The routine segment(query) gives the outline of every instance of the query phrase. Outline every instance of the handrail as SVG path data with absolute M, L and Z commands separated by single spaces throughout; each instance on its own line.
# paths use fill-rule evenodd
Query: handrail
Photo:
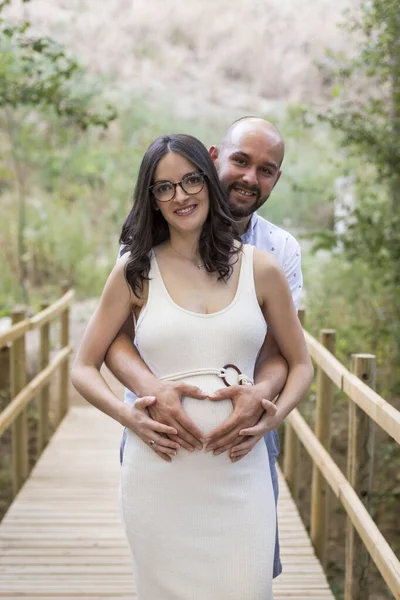
M 0 413 L 0 435 L 12 426 L 11 444 L 13 493 L 16 495 L 29 473 L 29 435 L 27 405 L 33 398 L 37 398 L 38 429 L 37 434 L 36 459 L 46 445 L 50 436 L 49 403 L 49 383 L 56 370 L 60 369 L 59 388 L 59 405 L 57 413 L 57 422 L 65 416 L 68 406 L 68 358 L 72 351 L 69 342 L 69 308 L 75 295 L 74 290 L 69 290 L 50 306 L 42 303 L 42 310 L 31 318 L 26 318 L 26 310 L 22 307 L 15 307 L 12 313 L 12 324 L 9 329 L 0 334 L 0 349 L 10 345 L 9 352 L 10 391 L 11 399 L 8 405 Z M 40 372 L 27 384 L 26 356 L 26 332 L 40 329 Z M 50 362 L 50 323 L 58 317 L 60 318 L 60 349 Z
M 324 477 L 334 494 L 342 503 L 348 515 L 368 550 L 378 569 L 394 595 L 399 594 L 400 590 L 400 562 L 381 533 L 356 493 L 348 481 L 327 451 L 318 440 L 297 409 L 294 409 L 286 419 L 294 429 L 305 449 Z
M 37 375 L 24 387 L 22 391 L 17 394 L 0 414 L 0 437 L 4 432 L 13 422 L 19 415 L 29 402 L 49 381 L 56 370 L 72 352 L 72 347 L 65 347 L 59 351 L 48 366 Z
M 19 322 L 14 325 L 10 326 L 10 328 L 0 334 L 0 349 L 4 347 L 18 339 L 23 335 L 30 330 L 31 327 L 29 318 Z
M 19 322 L 0 334 L 0 349 L 8 344 L 13 342 L 21 337 L 25 333 L 31 330 L 34 330 L 49 322 L 59 316 L 71 302 L 75 295 L 74 290 L 68 290 L 62 297 L 47 308 L 41 311 L 32 317 Z
M 367 414 L 377 424 L 396 441 L 400 444 L 400 413 L 391 405 L 353 374 L 319 342 L 306 331 L 304 331 L 306 342 L 311 356 L 318 365 L 335 384 L 341 390 Z
M 400 412 L 374 391 L 376 376 L 376 356 L 367 354 L 353 354 L 351 372 L 334 356 L 336 335 L 335 330 L 320 330 L 320 342 L 304 330 L 307 347 L 317 367 L 316 415 L 314 433 L 296 409 L 286 419 L 285 436 L 284 473 L 295 500 L 298 495 L 298 442 L 300 441 L 313 461 L 311 500 L 311 537 L 315 551 L 322 564 L 326 562 L 328 519 L 329 509 L 327 485 L 340 501 L 347 514 L 346 545 L 345 600 L 366 600 L 368 596 L 367 578 L 369 557 L 374 561 L 385 582 L 396 598 L 400 598 L 400 562 L 369 514 L 374 446 L 374 428 L 377 423 L 395 442 L 400 443 Z M 345 394 L 349 401 L 349 416 L 347 470 L 347 477 L 343 474 L 330 455 L 330 424 L 334 385 Z M 359 533 L 359 538 L 354 535 L 354 529 Z M 304 310 L 301 318 L 304 323 Z
M 342 387 L 342 391 L 361 409 L 376 423 L 398 443 L 400 444 L 400 412 L 396 410 L 393 406 L 386 401 L 373 390 L 366 385 L 357 377 L 348 371 L 343 379 Z
M 36 329 L 41 326 L 59 316 L 71 302 L 75 295 L 74 290 L 68 290 L 62 297 L 47 308 L 41 311 L 31 318 L 29 320 L 31 329 Z

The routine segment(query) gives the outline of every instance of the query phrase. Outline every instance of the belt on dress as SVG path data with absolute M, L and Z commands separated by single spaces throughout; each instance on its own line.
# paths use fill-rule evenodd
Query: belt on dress
M 233 369 L 237 374 L 237 385 L 245 385 L 250 386 L 254 385 L 253 380 L 249 377 L 241 372 L 237 366 L 233 364 L 228 364 L 223 367 L 218 369 L 209 369 L 207 368 L 191 370 L 192 371 L 179 372 L 171 375 L 167 375 L 159 377 L 160 380 L 167 380 L 174 381 L 188 377 L 192 376 L 201 375 L 215 375 L 221 378 L 225 385 L 229 387 L 230 385 L 226 379 L 228 369 Z

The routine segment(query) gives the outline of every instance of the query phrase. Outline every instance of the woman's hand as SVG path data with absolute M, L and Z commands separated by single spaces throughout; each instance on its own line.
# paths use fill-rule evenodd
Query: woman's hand
M 249 453 L 263 436 L 270 431 L 277 428 L 280 423 L 277 418 L 277 405 L 266 399 L 262 399 L 261 403 L 265 411 L 262 417 L 254 427 L 243 429 L 239 432 L 239 435 L 244 437 L 243 441 L 231 449 L 230 456 L 232 462 L 236 462 L 241 459 Z
M 157 400 L 157 402 L 150 405 L 148 413 L 158 422 L 164 423 L 174 430 L 175 435 L 172 439 L 182 447 L 191 452 L 196 449 L 201 450 L 203 446 L 202 442 L 203 434 L 200 430 L 190 419 L 182 408 L 182 398 L 185 396 L 201 400 L 207 399 L 207 395 L 197 387 L 178 381 L 165 381 L 155 380 L 148 389 Z
M 156 402 L 155 396 L 145 396 L 136 400 L 130 411 L 129 420 L 125 425 L 143 440 L 146 444 L 150 446 L 159 457 L 168 462 L 171 462 L 171 457 L 176 456 L 177 452 L 180 447 L 178 443 L 169 439 L 166 435 L 176 435 L 177 431 L 175 428 L 161 423 L 152 419 L 147 412 L 147 408 Z

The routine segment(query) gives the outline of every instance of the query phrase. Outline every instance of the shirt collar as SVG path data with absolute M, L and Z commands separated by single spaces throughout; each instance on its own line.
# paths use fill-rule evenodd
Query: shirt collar
M 242 240 L 244 243 L 248 243 L 249 238 L 251 238 L 253 234 L 257 221 L 258 217 L 257 212 L 254 212 L 251 217 L 248 227 L 246 231 L 242 236 Z

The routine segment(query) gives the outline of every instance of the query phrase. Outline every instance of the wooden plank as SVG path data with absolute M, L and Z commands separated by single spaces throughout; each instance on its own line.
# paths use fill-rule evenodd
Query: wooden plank
M 29 331 L 30 327 L 30 323 L 29 319 L 26 319 L 11 326 L 7 330 L 0 333 L 0 348 L 2 348 L 10 343 L 11 343 L 18 339 L 27 332 Z
M 26 409 L 22 409 L 12 423 L 12 469 L 13 497 L 15 497 L 24 482 L 28 476 L 29 469 L 28 450 L 29 441 L 28 438 L 28 417 Z M 26 344 L 25 333 L 17 339 L 15 339 L 11 347 L 10 360 L 10 385 L 11 399 L 18 395 L 25 387 L 27 378 L 26 367 Z M 23 307 L 15 307 L 11 313 L 13 325 L 24 322 L 26 315 L 26 309 Z M 12 400 L 4 411 L 8 410 Z
M 329 497 L 330 493 L 329 488 L 325 480 L 316 465 L 313 462 L 312 481 L 311 504 L 311 539 L 318 558 L 324 568 L 326 564 L 326 552 L 328 533 Z M 316 416 L 315 429 L 315 434 L 317 438 L 328 452 L 330 451 L 331 435 L 331 428 L 333 393 L 333 382 L 320 367 L 318 367 L 317 376 Z M 322 329 L 320 332 L 320 343 L 333 354 L 335 353 L 336 337 L 336 331 L 329 329 Z
M 72 352 L 72 348 L 66 347 L 59 351 L 48 366 L 31 380 L 11 401 L 7 407 L 0 413 L 0 435 L 11 425 L 16 418 L 24 409 L 28 403 L 49 381 L 52 375 L 56 370 L 68 357 Z
M 387 433 L 396 441 L 400 444 L 400 411 L 397 410 L 347 369 L 319 342 L 304 330 L 304 334 L 309 352 L 319 368 L 323 370 L 336 386 L 340 389 L 367 414 L 374 421 Z
M 61 314 L 71 303 L 75 296 L 75 290 L 70 290 L 62 296 L 62 297 L 47 308 L 37 313 L 34 317 L 30 318 L 30 329 L 36 329 L 46 323 L 53 320 L 57 316 Z
M 37 460 L 50 439 L 50 417 L 49 413 L 50 401 L 50 385 L 44 385 L 37 398 L 38 414 L 38 431 L 37 456 Z M 45 323 L 40 329 L 40 370 L 44 370 L 48 366 L 50 359 L 50 323 Z M 41 303 L 41 309 L 44 310 L 48 308 L 48 303 Z
M 59 395 L 59 409 L 58 420 L 63 419 L 67 413 L 68 409 L 69 399 L 69 362 L 67 358 L 61 366 L 60 369 L 60 380 L 59 384 L 60 388 Z M 69 347 L 69 340 L 70 330 L 69 325 L 70 317 L 69 306 L 67 306 L 61 315 L 60 322 L 61 327 L 60 338 L 61 347 Z
M 400 411 L 386 401 L 373 390 L 364 383 L 354 374 L 347 372 L 343 378 L 343 390 L 349 398 L 351 398 L 357 405 L 361 409 L 391 437 L 400 444 Z
M 75 295 L 74 290 L 70 290 L 57 301 L 53 304 L 33 317 L 25 319 L 17 324 L 13 325 L 8 329 L 0 334 L 0 348 L 1 348 L 16 340 L 30 330 L 36 329 L 42 325 L 52 320 L 57 316 L 62 313 L 64 309 L 70 305 Z
M 371 506 L 373 468 L 375 439 L 375 423 L 355 403 L 349 402 L 349 411 L 347 469 L 347 479 L 363 503 L 369 513 Z M 346 528 L 345 590 L 345 600 L 368 600 L 370 587 L 368 582 L 370 558 L 368 553 L 360 538 L 356 533 L 350 519 L 348 517 Z M 352 354 L 352 372 L 374 390 L 376 383 L 376 359 L 375 355 L 357 354 Z
M 327 375 L 340 390 L 342 387 L 342 381 L 343 377 L 348 371 L 332 353 L 306 331 L 304 329 L 304 334 L 309 352 L 311 356 L 316 363 Z
M 388 586 L 396 598 L 400 598 L 400 562 L 372 519 L 354 490 L 329 454 L 315 436 L 296 408 L 288 417 L 299 438 L 314 462 L 321 472 L 336 496 L 341 502 L 347 514 L 369 552 L 371 557 Z

